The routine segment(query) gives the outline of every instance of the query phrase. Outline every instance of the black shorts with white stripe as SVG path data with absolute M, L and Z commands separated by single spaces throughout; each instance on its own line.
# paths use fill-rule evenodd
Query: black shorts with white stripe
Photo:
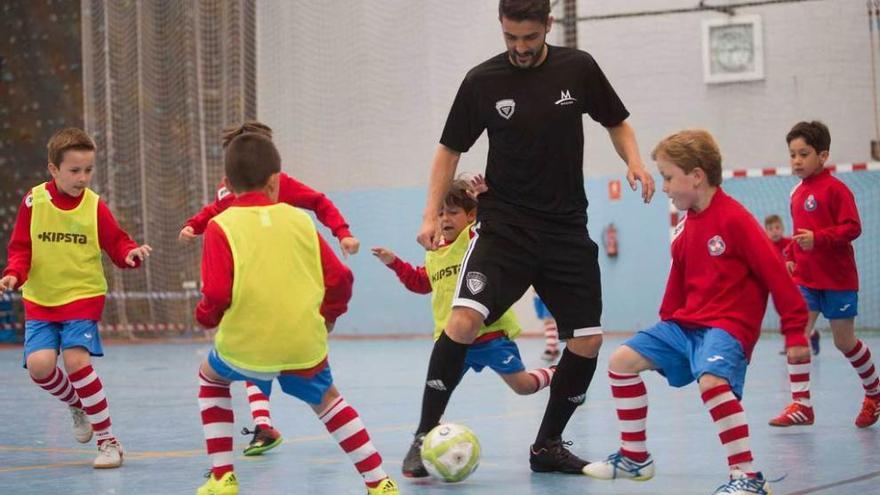
M 479 222 L 475 227 L 475 232 L 461 266 L 453 306 L 470 308 L 484 315 L 486 324 L 494 322 L 523 295 L 529 286 L 533 286 L 556 320 L 560 339 L 602 333 L 600 322 L 602 306 L 600 273 L 598 262 L 598 246 L 590 239 L 586 229 L 563 233 L 545 232 L 491 220 Z

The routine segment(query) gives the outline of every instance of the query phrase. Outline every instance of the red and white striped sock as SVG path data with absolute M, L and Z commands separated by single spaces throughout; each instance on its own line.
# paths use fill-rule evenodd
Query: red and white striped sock
M 809 359 L 805 362 L 801 363 L 794 363 L 789 360 L 787 365 L 790 379 L 790 384 L 793 402 L 799 403 L 807 407 L 811 407 L 810 378 L 811 361 Z
M 46 378 L 41 380 L 35 378 L 31 375 L 32 380 L 42 388 L 66 404 L 70 406 L 82 409 L 82 404 L 76 392 L 67 376 L 66 377 L 57 366 L 52 373 Z
M 618 418 L 621 435 L 621 446 L 620 453 L 637 462 L 647 461 L 648 455 L 646 444 L 646 424 L 648 408 L 647 392 L 644 383 L 639 374 L 621 373 L 614 372 L 609 370 L 609 378 Z
M 91 365 L 87 365 L 68 376 L 81 401 L 84 410 L 92 427 L 98 445 L 114 438 L 111 429 L 111 421 L 108 404 L 101 381 Z
M 328 431 L 339 444 L 342 449 L 349 457 L 357 470 L 362 476 L 368 487 L 374 487 L 388 477 L 382 466 L 382 458 L 371 442 L 369 434 L 355 409 L 351 406 L 340 396 L 318 416 L 324 424 Z
M 199 390 L 198 399 L 206 444 L 207 451 L 212 463 L 212 472 L 215 479 L 219 479 L 227 472 L 233 471 L 233 432 L 234 418 L 229 383 L 214 381 L 207 377 L 200 370 L 199 375 Z
M 743 407 L 732 391 L 728 384 L 722 384 L 702 393 L 702 399 L 705 405 L 709 410 L 714 422 L 720 431 L 719 436 L 728 456 L 728 463 L 731 471 L 736 469 L 750 475 L 754 475 L 755 471 L 752 464 L 753 460 L 749 439 L 749 429 Z
M 557 325 L 555 319 L 550 318 L 543 320 L 543 324 L 545 335 L 545 352 L 554 353 L 558 352 L 558 344 L 559 342 Z
M 845 357 L 849 360 L 851 365 L 855 368 L 861 379 L 863 387 L 867 396 L 875 398 L 880 398 L 880 378 L 874 365 L 870 349 L 859 339 L 855 346 L 849 352 L 845 353 Z
M 272 428 L 269 405 L 269 398 L 253 383 L 247 380 L 245 384 L 247 392 L 247 396 L 252 416 L 255 424 Z
M 556 365 L 544 368 L 538 368 L 528 371 L 528 374 L 534 379 L 536 388 L 535 387 L 535 392 L 539 391 L 552 383 L 552 379 L 556 371 Z

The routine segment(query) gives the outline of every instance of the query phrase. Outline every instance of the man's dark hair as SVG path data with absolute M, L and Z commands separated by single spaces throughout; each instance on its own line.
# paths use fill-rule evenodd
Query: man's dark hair
M 545 25 L 548 21 L 551 9 L 550 4 L 550 0 L 499 0 L 499 20 L 503 17 L 518 22 L 529 20 L 538 21 Z
M 244 133 L 232 139 L 225 150 L 225 174 L 234 192 L 239 193 L 256 190 L 265 186 L 273 174 L 280 172 L 281 166 L 280 155 L 271 139 L 262 134 L 252 133 Z
M 830 150 L 831 135 L 828 127 L 820 121 L 815 121 L 809 122 L 803 121 L 797 123 L 789 132 L 786 137 L 787 144 L 790 144 L 793 139 L 801 138 L 818 153 Z

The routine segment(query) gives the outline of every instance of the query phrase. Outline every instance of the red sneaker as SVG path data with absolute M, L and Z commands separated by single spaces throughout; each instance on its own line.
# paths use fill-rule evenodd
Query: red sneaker
M 860 428 L 865 428 L 872 425 L 878 421 L 878 417 L 880 417 L 880 397 L 875 398 L 869 397 L 865 397 L 861 410 L 855 421 L 855 425 Z
M 814 422 L 814 415 L 813 408 L 809 407 L 797 402 L 793 402 L 785 408 L 785 410 L 777 417 L 770 420 L 768 425 L 778 427 L 784 427 L 802 425 L 812 425 Z

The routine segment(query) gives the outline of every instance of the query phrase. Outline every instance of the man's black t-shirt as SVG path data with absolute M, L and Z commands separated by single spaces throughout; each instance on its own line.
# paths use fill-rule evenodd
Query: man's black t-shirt
M 548 45 L 547 57 L 539 67 L 519 69 L 510 63 L 506 51 L 473 68 L 463 80 L 449 114 L 440 143 L 457 152 L 467 152 L 484 130 L 488 131 L 489 145 L 486 172 L 488 191 L 479 197 L 479 220 L 493 220 L 546 231 L 568 231 L 573 227 L 585 228 L 587 201 L 584 190 L 583 167 L 583 135 L 582 114 L 586 113 L 605 127 L 613 127 L 624 121 L 629 114 L 596 62 L 588 53 L 574 49 Z

